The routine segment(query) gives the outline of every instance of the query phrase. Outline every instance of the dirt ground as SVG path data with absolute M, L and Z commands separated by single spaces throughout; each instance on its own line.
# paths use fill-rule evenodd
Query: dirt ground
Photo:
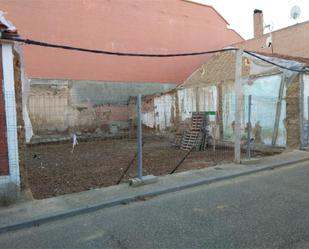
M 136 154 L 137 147 L 136 140 L 122 139 L 81 142 L 75 148 L 72 154 L 72 144 L 68 142 L 53 144 L 44 144 L 28 146 L 26 154 L 26 165 L 28 173 L 30 186 L 35 199 L 41 199 L 69 193 L 78 192 L 95 188 L 112 185 L 116 184 L 122 174 Z M 171 143 L 163 139 L 147 139 L 143 149 L 143 174 L 163 175 L 168 174 L 175 168 L 187 152 L 177 149 L 171 145 Z M 176 172 L 192 169 L 197 169 L 212 166 L 233 160 L 234 152 L 231 148 L 217 148 L 215 152 L 211 149 L 204 151 L 192 151 Z M 137 174 L 137 164 L 136 158 L 122 181 L 124 181 Z

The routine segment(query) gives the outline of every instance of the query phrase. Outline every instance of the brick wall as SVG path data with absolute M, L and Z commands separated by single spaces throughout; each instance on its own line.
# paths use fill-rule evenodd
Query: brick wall
M 218 83 L 223 81 L 226 82 L 230 82 L 234 81 L 235 73 L 235 52 L 225 52 L 223 53 L 219 53 L 213 56 L 204 64 L 189 77 L 184 83 L 184 87 L 193 87 L 202 86 L 206 84 L 211 84 Z M 250 71 L 250 66 L 245 65 L 245 59 L 243 56 L 242 74 L 243 78 L 249 75 Z
M 284 55 L 288 55 L 296 57 L 302 57 L 309 58 L 309 48 L 308 44 L 309 36 L 309 21 L 302 23 L 298 24 L 276 31 L 272 33 L 273 47 L 273 53 L 281 54 Z M 245 41 L 233 45 L 244 49 L 252 51 L 268 53 L 272 53 L 272 49 L 267 47 L 266 46 L 266 40 L 269 35 L 265 34 L 263 36 Z
M 6 135 L 6 120 L 4 104 L 4 97 L 3 86 L 2 82 L 3 82 L 2 61 L 2 48 L 0 44 L 0 83 L 1 81 L 0 88 L 0 175 L 9 175 L 8 158 L 7 144 Z
M 203 65 L 190 76 L 184 83 L 183 87 L 201 87 L 213 84 L 217 84 L 218 88 L 219 99 L 218 102 L 218 112 L 223 114 L 222 103 L 223 96 L 222 93 L 222 87 L 229 84 L 234 84 L 235 68 L 235 53 L 231 52 L 225 52 L 211 57 L 206 64 Z M 300 148 L 300 123 L 301 121 L 299 100 L 300 102 L 300 87 L 299 76 L 297 76 L 289 86 L 286 91 L 286 122 L 285 122 L 287 134 L 286 144 L 288 148 Z M 251 68 L 245 64 L 243 59 L 242 76 L 248 76 Z M 222 127 L 220 127 L 221 136 L 222 134 Z
M 300 113 L 300 105 L 299 103 L 300 99 L 299 94 L 300 96 L 300 87 L 299 76 L 296 76 L 291 85 L 287 88 L 286 93 L 286 119 L 287 141 L 287 146 L 290 148 L 294 148 L 298 149 L 300 146 L 300 118 L 301 120 Z

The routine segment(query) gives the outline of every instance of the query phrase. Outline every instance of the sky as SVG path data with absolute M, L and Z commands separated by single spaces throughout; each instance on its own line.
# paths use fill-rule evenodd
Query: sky
M 229 22 L 231 28 L 237 31 L 243 38 L 248 39 L 253 38 L 253 10 L 258 9 L 262 10 L 264 15 L 264 21 L 265 25 L 269 24 L 273 24 L 273 31 L 298 23 L 306 21 L 309 21 L 309 0 L 195 0 L 193 1 L 211 5 Z M 290 10 L 294 5 L 298 5 L 301 9 L 301 15 L 296 21 L 291 18 Z M 265 29 L 265 33 L 268 33 L 268 29 Z

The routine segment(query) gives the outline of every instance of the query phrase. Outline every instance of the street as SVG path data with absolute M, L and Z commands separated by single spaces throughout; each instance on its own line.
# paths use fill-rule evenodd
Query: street
M 6 249 L 15 248 L 309 248 L 309 166 L 307 162 L 282 168 L 197 187 L 144 200 L 129 204 L 106 209 L 87 214 L 52 222 L 39 226 L 0 235 L 0 248 Z

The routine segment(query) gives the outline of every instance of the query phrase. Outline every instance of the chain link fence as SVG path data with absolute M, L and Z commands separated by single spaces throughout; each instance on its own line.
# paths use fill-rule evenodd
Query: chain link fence
M 242 158 L 248 159 L 275 154 L 286 146 L 287 137 L 286 114 L 286 98 L 270 97 L 260 96 L 244 95 L 244 112 L 242 124 L 242 135 L 241 139 L 242 149 Z
M 138 108 L 137 97 L 133 95 L 126 103 L 116 104 L 106 104 L 100 95 L 95 96 L 97 103 L 87 102 L 75 105 L 73 100 L 81 97 L 76 95 L 54 94 L 54 90 L 45 94 L 29 93 L 27 108 L 31 124 L 26 130 L 32 130 L 33 135 L 26 147 L 25 160 L 30 186 L 35 198 L 44 198 L 106 186 L 115 185 L 141 175 L 152 175 L 159 176 L 187 170 L 198 169 L 233 162 L 234 158 L 234 133 L 235 125 L 234 118 L 235 107 L 233 101 L 234 95 L 219 102 L 211 96 L 201 97 L 199 101 L 188 94 L 178 90 L 165 94 L 142 96 L 140 108 Z M 246 159 L 275 153 L 274 148 L 284 147 L 288 138 L 286 118 L 286 113 L 294 112 L 286 107 L 288 103 L 292 103 L 295 98 L 288 100 L 284 95 L 279 102 L 276 97 L 262 97 L 245 95 L 243 99 L 243 111 L 241 125 L 241 158 Z M 140 117 L 142 126 L 141 141 L 140 145 L 143 150 L 140 158 L 138 152 L 138 110 L 140 110 Z M 6 144 L 6 138 L 0 135 L 0 144 Z M 7 154 L 0 155 L 0 160 L 7 160 Z M 0 121 L 6 118 L 2 113 Z M 138 167 L 141 159 L 143 167 Z
M 180 91 L 175 91 L 164 95 L 148 96 L 143 97 L 141 112 L 142 112 L 143 134 L 144 147 L 143 156 L 144 174 L 163 175 L 193 169 L 198 169 L 208 167 L 227 162 L 233 161 L 234 155 L 233 142 L 225 139 L 223 135 L 223 121 L 217 110 L 216 102 L 210 101 L 206 103 L 204 98 L 200 103 L 196 103 L 196 99 L 189 96 L 182 98 L 182 94 L 187 94 Z
M 62 194 L 81 191 L 104 186 L 114 185 L 136 174 L 136 168 L 132 167 L 129 171 L 124 172 L 136 157 L 137 149 L 135 126 L 128 120 L 128 105 L 121 105 L 97 104 L 105 101 L 99 96 L 95 96 L 96 104 L 89 102 L 77 105 L 72 104 L 72 99 L 81 98 L 81 96 L 73 95 L 68 96 L 59 94 L 46 94 L 42 95 L 29 93 L 28 110 L 32 126 L 33 134 L 31 141 L 27 144 L 26 153 L 26 163 L 30 186 L 35 198 L 44 198 Z

